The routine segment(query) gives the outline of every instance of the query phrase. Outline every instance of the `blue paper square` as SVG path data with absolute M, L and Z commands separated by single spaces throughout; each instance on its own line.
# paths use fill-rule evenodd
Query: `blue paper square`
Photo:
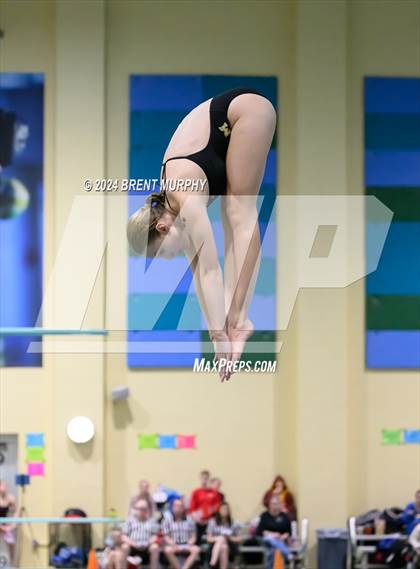
M 29 447 L 44 447 L 45 445 L 44 438 L 44 434 L 42 433 L 28 433 L 26 436 L 26 446 Z
M 406 429 L 405 431 L 404 429 L 404 443 L 407 444 L 420 444 L 420 429 L 414 430 L 410 430 Z
M 160 435 L 159 438 L 159 448 L 162 449 L 176 449 L 177 447 L 177 437 L 174 435 Z

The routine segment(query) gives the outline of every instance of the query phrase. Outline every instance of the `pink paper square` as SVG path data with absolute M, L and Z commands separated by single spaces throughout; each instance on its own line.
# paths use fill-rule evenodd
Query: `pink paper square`
M 195 449 L 196 447 L 196 436 L 194 435 L 178 435 L 178 448 L 183 449 Z
M 45 476 L 45 472 L 44 463 L 28 463 L 27 466 L 27 474 L 30 476 L 38 476 L 42 477 Z

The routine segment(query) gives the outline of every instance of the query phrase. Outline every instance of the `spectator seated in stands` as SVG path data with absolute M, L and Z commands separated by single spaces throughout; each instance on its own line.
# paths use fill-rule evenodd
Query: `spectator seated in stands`
M 172 518 L 172 506 L 175 501 L 179 499 L 185 499 L 177 490 L 169 488 L 162 484 L 159 484 L 156 490 L 153 494 L 153 499 L 155 503 L 156 507 L 155 518 L 161 525 L 166 517 Z
M 16 512 L 16 502 L 14 496 L 9 491 L 6 482 L 0 479 L 0 519 L 7 517 L 13 517 Z M 0 540 L 5 542 L 9 552 L 10 559 L 13 560 L 15 555 L 16 533 L 16 524 L 0 524 Z
M 200 473 L 201 483 L 200 487 L 193 491 L 190 502 L 189 509 L 191 516 L 197 525 L 197 544 L 200 544 L 203 536 L 206 531 L 208 520 L 213 517 L 218 510 L 221 503 L 220 492 L 209 485 L 210 474 L 206 469 Z
M 420 524 L 420 488 L 416 493 L 414 502 L 409 503 L 406 507 L 401 517 L 401 519 L 405 527 L 406 532 L 409 536 L 417 525 Z
M 221 490 L 222 482 L 220 478 L 216 477 L 212 477 L 209 482 L 210 488 L 214 489 L 219 495 L 220 500 L 220 504 L 226 501 L 224 493 Z
M 159 556 L 159 549 L 157 541 L 157 537 L 159 532 L 159 526 L 151 515 L 150 509 L 147 500 L 141 499 L 135 503 L 133 510 L 133 515 L 128 518 L 122 529 L 121 544 L 114 549 L 109 555 L 111 566 L 116 569 L 126 569 L 128 560 L 133 564 L 140 563 L 145 564 L 149 564 L 151 569 L 157 569 Z M 135 560 L 136 557 L 141 559 Z
M 268 510 L 261 515 L 257 529 L 257 535 L 261 536 L 265 545 L 268 549 L 267 562 L 267 569 L 272 569 L 273 565 L 275 551 L 277 550 L 281 552 L 286 563 L 290 557 L 290 552 L 286 543 L 290 537 L 291 531 L 291 522 L 287 513 L 283 511 L 279 498 L 275 495 L 270 498 L 268 505 Z
M 196 529 L 193 520 L 186 515 L 186 510 L 181 499 L 175 499 L 172 504 L 172 516 L 166 516 L 162 524 L 164 540 L 164 553 L 169 562 L 172 569 L 181 569 L 181 566 L 177 558 L 177 555 L 187 556 L 183 565 L 183 569 L 189 569 L 198 561 L 200 554 L 200 548 L 196 544 Z
M 297 512 L 295 502 L 293 495 L 289 490 L 286 483 L 285 478 L 279 475 L 275 477 L 275 478 L 271 487 L 265 494 L 263 498 L 263 504 L 267 509 L 270 500 L 272 496 L 276 496 L 279 500 L 282 505 L 283 510 L 288 514 L 290 520 L 293 521 L 297 520 Z
M 134 507 L 139 500 L 142 499 L 146 500 L 150 511 L 151 515 L 153 515 L 155 511 L 155 505 L 154 501 L 150 492 L 150 483 L 146 480 L 143 479 L 139 481 L 137 494 L 132 497 L 129 502 L 128 517 L 132 517 Z
M 218 565 L 220 569 L 227 569 L 229 561 L 233 562 L 237 554 L 239 545 L 241 541 L 240 532 L 240 526 L 233 521 L 229 505 L 225 502 L 220 505 L 219 510 L 209 522 L 207 528 L 207 540 L 211 547 L 210 561 L 209 564 L 210 569 L 214 568 Z
M 121 549 L 123 545 L 122 537 L 122 533 L 121 529 L 117 528 L 113 528 L 109 533 L 105 541 L 106 546 L 102 556 L 100 566 L 104 569 L 119 569 L 122 567 L 121 563 L 124 564 L 122 557 Z

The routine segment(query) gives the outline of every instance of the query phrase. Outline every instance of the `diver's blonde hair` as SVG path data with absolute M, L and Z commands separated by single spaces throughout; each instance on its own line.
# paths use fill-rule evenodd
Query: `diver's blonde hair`
M 151 249 L 154 241 L 159 235 L 156 225 L 158 221 L 165 211 L 165 195 L 162 191 L 161 193 L 149 195 L 146 200 L 144 205 L 129 218 L 127 225 L 127 238 L 130 246 L 135 253 L 148 257 L 152 256 Z

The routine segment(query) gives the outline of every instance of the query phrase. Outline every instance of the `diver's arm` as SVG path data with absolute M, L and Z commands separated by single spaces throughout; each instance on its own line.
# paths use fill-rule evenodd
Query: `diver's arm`
M 195 291 L 197 295 L 201 309 L 207 322 L 209 322 L 209 318 L 206 304 L 204 301 L 204 297 L 200 281 L 196 276 L 196 272 L 198 263 L 198 255 L 193 255 L 193 253 L 189 251 L 186 251 L 186 254 L 189 261 L 192 272 L 193 272 L 194 280 Z
M 228 335 L 224 331 L 220 333 L 210 332 L 209 335 L 214 345 L 214 348 L 216 355 L 220 352 L 227 360 L 231 360 L 231 344 Z M 205 300 L 205 297 L 202 290 L 200 279 L 197 277 L 198 273 L 197 268 L 198 262 L 198 254 L 189 259 L 191 268 L 193 272 L 195 289 L 198 299 L 206 320 L 208 322 L 210 321 Z M 227 370 L 222 373 L 218 372 L 222 380 L 229 379 L 230 375 Z M 226 343 L 226 348 L 221 345 Z M 229 351 L 224 352 L 225 349 Z M 188 253 L 186 251 L 187 256 L 188 258 Z
M 253 296 L 259 269 L 261 254 L 261 248 L 257 209 L 256 209 L 254 196 L 240 196 L 241 199 L 235 199 L 234 204 L 235 212 L 234 216 L 227 216 L 231 227 L 235 265 L 237 269 L 237 280 L 230 305 L 227 309 L 228 313 L 228 328 L 242 329 L 247 322 L 249 306 Z
M 203 298 L 203 311 L 207 319 L 209 332 L 216 335 L 225 331 L 226 314 L 225 305 L 222 270 L 218 259 L 216 246 L 213 234 L 213 230 L 205 207 L 201 201 L 192 199 L 186 201 L 181 210 L 180 215 L 184 225 L 189 244 L 186 250 L 187 257 L 191 260 L 195 258 L 194 267 L 194 277 L 200 288 Z
M 226 314 L 222 271 L 219 262 L 212 228 L 205 205 L 201 200 L 192 199 L 185 201 L 181 209 L 180 216 L 184 223 L 189 245 L 185 251 L 194 272 L 194 278 L 196 289 L 200 304 L 207 322 L 210 336 L 214 343 L 217 358 L 224 357 L 230 360 L 230 344 L 225 329 Z

